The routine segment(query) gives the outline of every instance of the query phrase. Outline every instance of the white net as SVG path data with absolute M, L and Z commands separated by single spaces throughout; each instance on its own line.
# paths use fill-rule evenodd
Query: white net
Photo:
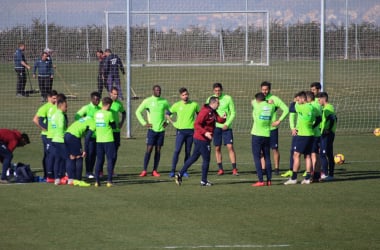
M 273 83 L 272 92 L 286 103 L 290 102 L 294 93 L 309 88 L 310 83 L 320 80 L 320 20 L 321 12 L 319 0 L 305 1 L 221 1 L 209 0 L 195 1 L 133 0 L 131 6 L 131 91 L 140 99 L 132 101 L 131 118 L 133 136 L 145 136 L 145 129 L 138 124 L 133 112 L 143 98 L 151 95 L 151 89 L 154 84 L 160 84 L 163 89 L 162 95 L 172 103 L 178 99 L 177 91 L 181 87 L 187 87 L 193 99 L 202 104 L 211 93 L 212 83 L 221 82 L 226 93 L 234 97 L 237 114 L 233 129 L 238 133 L 249 133 L 251 122 L 250 101 L 264 79 Z M 48 25 L 45 26 L 43 5 L 23 8 L 23 22 L 16 20 L 16 9 L 3 9 L 7 14 L 1 15 L 0 45 L 1 91 L 0 127 L 18 128 L 36 136 L 39 132 L 30 120 L 41 103 L 39 93 L 32 93 L 29 98 L 16 98 L 16 74 L 13 68 L 13 55 L 20 40 L 26 43 L 25 57 L 31 66 L 46 46 L 54 50 L 53 59 L 56 66 L 53 88 L 75 97 L 69 101 L 69 117 L 71 121 L 74 114 L 81 106 L 89 102 L 89 94 L 97 88 L 97 77 L 98 63 L 94 51 L 108 47 L 126 63 L 126 14 L 110 14 L 107 21 L 104 11 L 126 11 L 126 1 L 94 2 L 94 6 L 66 5 L 57 0 L 49 0 L 48 5 Z M 379 81 L 380 77 L 380 19 L 378 13 L 379 4 L 374 1 L 351 1 L 335 0 L 326 2 L 324 86 L 338 112 L 338 133 L 368 133 L 380 125 Z M 27 75 L 26 90 L 38 89 L 37 79 L 32 78 L 32 69 Z M 121 74 L 124 94 L 126 86 L 125 80 Z

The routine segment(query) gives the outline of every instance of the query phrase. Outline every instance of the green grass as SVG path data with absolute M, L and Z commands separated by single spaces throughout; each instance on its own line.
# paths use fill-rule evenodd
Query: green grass
M 162 96 L 166 98 L 172 103 L 178 100 L 178 89 L 184 86 L 189 89 L 191 99 L 203 103 L 212 92 L 212 83 L 221 82 L 226 93 L 234 98 L 237 114 L 234 124 L 234 132 L 245 134 L 250 133 L 251 123 L 251 112 L 250 101 L 260 89 L 260 84 L 264 79 L 273 82 L 272 92 L 277 95 L 286 103 L 290 103 L 294 94 L 298 91 L 308 89 L 311 82 L 319 81 L 319 63 L 315 61 L 300 60 L 288 62 L 273 61 L 270 66 L 200 67 L 135 67 L 131 69 L 131 86 L 141 99 L 131 101 L 131 125 L 132 135 L 138 137 L 145 136 L 145 130 L 138 122 L 134 115 L 137 105 L 146 97 L 152 94 L 152 85 L 159 83 L 162 87 Z M 331 102 L 336 108 L 339 120 L 338 133 L 350 134 L 367 133 L 380 126 L 380 100 L 377 95 L 380 91 L 378 80 L 380 76 L 379 60 L 336 60 L 325 62 L 325 90 L 329 92 Z M 3 87 L 0 97 L 0 102 L 2 106 L 0 110 L 0 127 L 17 127 L 37 137 L 39 131 L 29 122 L 40 104 L 40 96 L 36 94 L 26 100 L 15 99 L 15 75 L 11 64 L 0 64 L 0 82 Z M 57 66 L 54 84 L 54 88 L 61 92 L 68 94 L 73 94 L 78 97 L 70 100 L 68 113 L 70 120 L 81 106 L 89 102 L 89 93 L 97 89 L 96 75 L 97 67 L 96 63 L 82 64 L 77 63 L 65 64 L 56 61 Z M 33 87 L 38 87 L 37 80 L 31 79 L 26 88 L 32 83 Z M 283 132 L 289 127 L 286 120 L 281 126 Z M 122 84 L 125 93 L 125 81 L 123 77 Z M 170 126 L 168 133 L 175 133 Z
M 168 68 L 144 67 L 132 69 L 132 86 L 141 99 L 132 102 L 132 134 L 136 139 L 123 139 L 118 157 L 116 186 L 111 188 L 101 187 L 82 188 L 50 185 L 44 183 L 0 185 L 0 199 L 3 215 L 1 219 L 0 236 L 2 249 L 144 249 L 176 247 L 182 249 L 214 249 L 220 247 L 237 249 L 270 248 L 303 249 L 380 249 L 379 230 L 379 199 L 380 157 L 379 150 L 380 138 L 370 135 L 373 128 L 380 127 L 379 118 L 379 60 L 361 61 L 344 60 L 326 62 L 326 89 L 338 111 L 339 122 L 334 153 L 344 153 L 347 162 L 336 169 L 336 182 L 320 184 L 288 186 L 281 185 L 285 180 L 276 176 L 272 187 L 254 188 L 249 185 L 257 180 L 254 170 L 250 146 L 251 111 L 249 102 L 258 90 L 260 82 L 266 80 L 273 81 L 273 92 L 288 103 L 294 93 L 302 89 L 307 89 L 310 83 L 319 79 L 319 62 L 304 61 L 290 62 L 273 62 L 270 67 L 198 67 Z M 184 86 L 189 88 L 192 99 L 201 103 L 211 94 L 211 84 L 216 81 L 222 82 L 226 93 L 234 97 L 238 115 L 234 124 L 237 161 L 241 176 L 233 177 L 229 173 L 220 177 L 216 176 L 215 160 L 213 156 L 209 179 L 216 184 L 209 188 L 200 188 L 200 160 L 191 169 L 190 178 L 184 180 L 183 186 L 178 187 L 168 177 L 174 142 L 174 128 L 168 128 L 159 169 L 162 174 L 160 178 L 149 177 L 139 178 L 145 147 L 145 129 L 139 125 L 134 117 L 134 111 L 143 98 L 151 95 L 151 86 L 157 82 L 163 86 L 163 95 L 172 103 L 178 99 L 177 88 Z M 11 64 L 0 64 L 0 83 L 3 89 L 0 93 L 0 127 L 17 128 L 30 134 L 32 143 L 15 151 L 14 161 L 30 163 L 36 174 L 41 175 L 41 163 L 42 148 L 37 128 L 31 122 L 40 102 L 38 94 L 26 99 L 15 98 L 15 75 Z M 96 89 L 96 64 L 61 64 L 57 62 L 60 75 L 55 77 L 54 88 L 67 94 L 75 94 L 78 98 L 69 100 L 69 121 L 80 107 L 89 102 L 89 93 Z M 290 140 L 287 121 L 280 128 L 281 169 L 285 170 L 288 166 Z M 229 160 L 223 151 L 225 169 L 229 170 Z M 32 79 L 33 86 L 37 87 L 37 81 Z
M 223 246 L 227 249 L 281 248 L 290 249 L 375 249 L 380 247 L 378 236 L 380 221 L 378 214 L 380 203 L 379 198 L 380 158 L 378 152 L 379 138 L 374 136 L 347 136 L 337 137 L 334 150 L 345 155 L 346 163 L 337 167 L 336 174 L 336 181 L 329 183 L 319 183 L 308 185 L 283 186 L 284 179 L 275 175 L 272 187 L 253 188 L 250 184 L 257 180 L 250 151 L 250 138 L 246 136 L 237 136 L 235 143 L 240 175 L 236 177 L 229 174 L 220 177 L 216 175 L 215 161 L 212 159 L 209 179 L 216 184 L 212 187 L 200 187 L 200 160 L 190 170 L 190 178 L 185 180 L 180 188 L 168 177 L 174 137 L 170 136 L 166 139 L 159 170 L 163 175 L 159 178 L 150 177 L 142 178 L 138 177 L 143 159 L 144 142 L 143 138 L 123 141 L 120 149 L 115 187 L 83 188 L 40 183 L 0 185 L 0 198 L 3 213 L 0 230 L 3 249 L 22 249 L 27 248 L 50 249 L 162 249 L 173 246 L 179 249 L 201 248 L 212 249 Z M 16 150 L 15 159 L 29 161 L 39 175 L 40 149 L 37 142 L 24 148 Z M 282 157 L 281 168 L 287 169 L 289 138 L 283 136 L 280 141 Z M 228 159 L 224 159 L 226 170 L 230 170 Z

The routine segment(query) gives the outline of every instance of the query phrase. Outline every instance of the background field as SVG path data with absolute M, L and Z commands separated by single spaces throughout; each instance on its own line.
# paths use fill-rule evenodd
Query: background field
M 288 104 L 296 92 L 309 89 L 310 83 L 320 80 L 320 0 L 272 1 L 235 1 L 195 0 L 189 1 L 133 0 L 132 11 L 198 11 L 268 10 L 270 14 L 268 38 L 259 16 L 250 14 L 248 28 L 243 14 L 224 13 L 184 15 L 164 14 L 132 15 L 131 60 L 131 86 L 140 99 L 131 101 L 131 138 L 126 139 L 127 131 L 123 128 L 123 137 L 116 169 L 115 187 L 85 188 L 51 185 L 44 183 L 0 185 L 0 235 L 1 249 L 259 249 L 380 249 L 379 220 L 380 137 L 372 136 L 373 129 L 380 126 L 380 31 L 377 12 L 378 4 L 373 1 L 350 1 L 334 0 L 326 1 L 326 18 L 324 52 L 324 87 L 337 111 L 338 126 L 334 153 L 344 153 L 347 162 L 336 169 L 336 182 L 307 185 L 283 186 L 284 179 L 275 175 L 272 187 L 254 188 L 250 185 L 256 181 L 250 146 L 251 110 L 250 102 L 263 80 L 273 82 L 272 92 Z M 20 8 L 21 0 L 4 6 L 0 34 L 0 128 L 16 128 L 30 134 L 32 143 L 15 151 L 14 161 L 29 163 L 37 175 L 41 175 L 42 147 L 37 127 L 31 121 L 41 103 L 39 93 L 26 98 L 15 98 L 16 77 L 13 67 L 13 55 L 20 39 L 27 44 L 25 55 L 31 66 L 45 47 L 52 49 L 55 66 L 54 89 L 77 98 L 69 98 L 68 116 L 71 123 L 77 110 L 89 102 L 89 93 L 97 89 L 96 81 L 98 66 L 95 51 L 100 48 L 105 49 L 108 41 L 112 50 L 126 62 L 126 15 L 113 15 L 110 19 L 109 42 L 106 38 L 104 10 L 126 10 L 126 1 L 83 1 L 48 0 L 46 26 L 43 1 L 29 1 Z M 161 178 L 138 177 L 142 167 L 146 130 L 137 121 L 134 114 L 138 104 L 152 93 L 152 84 L 161 84 L 163 96 L 173 103 L 178 99 L 178 88 L 188 87 L 192 99 L 202 104 L 211 93 L 213 82 L 221 82 L 226 93 L 234 97 L 237 113 L 233 126 L 239 176 L 231 176 L 227 152 L 223 152 L 226 175 L 218 177 L 214 156 L 211 163 L 209 180 L 216 184 L 208 189 L 200 187 L 200 160 L 190 169 L 190 176 L 180 188 L 168 177 L 176 131 L 170 126 L 167 130 L 160 166 Z M 281 171 L 288 169 L 290 139 L 288 125 L 287 120 L 280 125 Z M 25 89 L 38 89 L 37 80 L 31 78 L 31 71 Z M 255 63 L 266 62 L 267 52 L 270 56 L 268 66 L 251 65 L 251 59 Z M 248 47 L 245 49 L 246 27 L 248 31 Z M 183 64 L 208 64 L 196 67 Z M 121 82 L 125 93 L 125 77 Z M 269 37 L 269 47 L 264 43 Z
M 141 99 L 132 101 L 132 114 L 143 98 L 151 95 L 151 82 L 139 81 L 145 74 L 156 78 L 156 82 L 162 83 L 164 96 L 172 103 L 177 99 L 177 87 L 188 85 L 192 98 L 202 103 L 211 92 L 212 78 L 224 83 L 226 93 L 231 94 L 235 99 L 238 115 L 235 124 L 235 142 L 240 176 L 234 177 L 229 174 L 221 177 L 216 176 L 214 157 L 211 166 L 210 178 L 216 185 L 210 188 L 199 187 L 200 171 L 200 161 L 190 170 L 191 179 L 185 180 L 183 187 L 178 187 L 168 177 L 175 136 L 173 128 L 168 128 L 160 166 L 162 178 L 139 178 L 145 146 L 145 129 L 139 125 L 133 115 L 133 139 L 123 139 L 117 167 L 116 187 L 109 189 L 103 187 L 77 188 L 65 186 L 57 187 L 43 183 L 0 185 L 0 199 L 5 216 L 1 218 L 0 236 L 4 249 L 22 249 L 26 246 L 42 249 L 105 249 L 173 248 L 182 249 L 202 248 L 209 249 L 221 248 L 234 249 L 252 248 L 325 249 L 374 249 L 380 247 L 378 238 L 379 222 L 379 202 L 378 195 L 380 172 L 379 138 L 372 135 L 368 127 L 376 127 L 379 113 L 373 113 L 375 119 L 367 120 L 368 113 L 379 108 L 371 103 L 378 103 L 377 95 L 366 92 L 365 96 L 349 89 L 357 88 L 356 79 L 365 79 L 372 75 L 362 73 L 353 62 L 340 65 L 350 75 L 339 76 L 336 63 L 334 67 L 336 73 L 327 88 L 338 111 L 339 123 L 334 152 L 345 154 L 347 163 L 337 168 L 336 182 L 306 186 L 283 186 L 284 179 L 275 176 L 274 185 L 269 188 L 254 188 L 249 185 L 256 181 L 250 148 L 250 131 L 251 121 L 249 102 L 251 98 L 259 89 L 259 80 L 273 75 L 276 70 L 287 71 L 291 78 L 283 81 L 295 83 L 278 87 L 274 84 L 273 92 L 288 102 L 295 91 L 306 88 L 316 72 L 316 63 L 299 62 L 298 67 L 287 67 L 283 64 L 266 67 L 248 67 L 244 70 L 227 67 L 217 67 L 212 75 L 202 68 L 178 68 L 174 71 L 166 68 L 133 68 L 134 87 Z M 41 174 L 41 162 L 42 147 L 37 129 L 32 123 L 32 117 L 41 103 L 38 95 L 16 100 L 13 94 L 14 75 L 10 65 L 2 64 L 2 70 L 9 81 L 2 83 L 6 90 L 0 93 L 3 106 L 0 110 L 1 127 L 16 127 L 31 134 L 32 144 L 15 151 L 15 161 L 30 163 L 37 174 Z M 78 98 L 69 100 L 69 118 L 71 122 L 75 112 L 83 105 L 89 102 L 88 93 L 95 88 L 94 75 L 87 73 L 97 66 L 93 64 L 60 64 L 58 69 L 62 76 L 55 79 L 54 86 L 60 92 L 76 94 Z M 289 145 L 288 126 L 286 121 L 281 127 L 280 147 L 282 155 L 280 169 L 287 170 Z M 368 65 L 367 72 L 376 70 L 376 61 L 371 61 Z M 365 89 L 378 90 L 379 86 L 366 84 Z M 230 167 L 224 151 L 224 163 L 226 170 Z M 237 73 L 242 81 L 233 81 Z M 31 83 L 36 87 L 36 82 L 32 78 Z
M 379 181 L 380 175 L 379 138 L 372 136 L 338 136 L 335 144 L 336 152 L 344 153 L 347 159 L 345 164 L 337 167 L 336 174 L 336 181 L 329 183 L 318 183 L 307 186 L 302 185 L 288 186 L 281 185 L 285 180 L 275 175 L 272 187 L 254 188 L 250 186 L 256 179 L 250 151 L 250 137 L 246 135 L 238 135 L 235 141 L 240 176 L 230 176 L 230 167 L 225 160 L 226 175 L 220 177 L 216 175 L 216 167 L 213 157 L 209 179 L 216 184 L 209 188 L 200 187 L 200 160 L 191 169 L 189 179 L 185 179 L 183 184 L 180 188 L 168 176 L 174 137 L 169 135 L 165 141 L 160 168 L 162 176 L 158 178 L 150 177 L 142 178 L 138 177 L 143 159 L 144 138 L 123 140 L 116 169 L 118 176 L 115 180 L 117 184 L 114 188 L 99 187 L 81 188 L 65 186 L 56 186 L 43 183 L 0 185 L 1 208 L 4 214 L 1 218 L 0 235 L 3 249 L 23 249 L 27 248 L 52 249 L 212 249 L 220 248 L 229 249 L 279 248 L 292 249 L 376 249 L 380 247 L 379 234 Z M 15 159 L 31 163 L 34 170 L 40 171 L 40 141 L 35 141 L 25 148 L 16 150 Z M 282 157 L 281 168 L 287 169 L 289 139 L 286 135 L 280 139 Z

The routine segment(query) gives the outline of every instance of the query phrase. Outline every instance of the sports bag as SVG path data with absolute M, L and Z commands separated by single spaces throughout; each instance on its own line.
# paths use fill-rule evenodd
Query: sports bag
M 15 181 L 18 183 L 25 183 L 34 182 L 34 175 L 30 168 L 30 165 L 22 164 L 24 163 L 18 163 L 15 172 L 16 176 Z

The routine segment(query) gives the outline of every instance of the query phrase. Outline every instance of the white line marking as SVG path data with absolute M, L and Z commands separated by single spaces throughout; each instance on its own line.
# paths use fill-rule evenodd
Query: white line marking
M 166 246 L 161 248 L 166 249 L 191 249 L 210 248 L 277 248 L 290 247 L 290 245 L 288 244 L 267 245 L 252 244 L 248 244 L 250 245 L 210 245 L 190 246 Z M 158 247 L 156 248 L 160 248 L 162 247 Z

